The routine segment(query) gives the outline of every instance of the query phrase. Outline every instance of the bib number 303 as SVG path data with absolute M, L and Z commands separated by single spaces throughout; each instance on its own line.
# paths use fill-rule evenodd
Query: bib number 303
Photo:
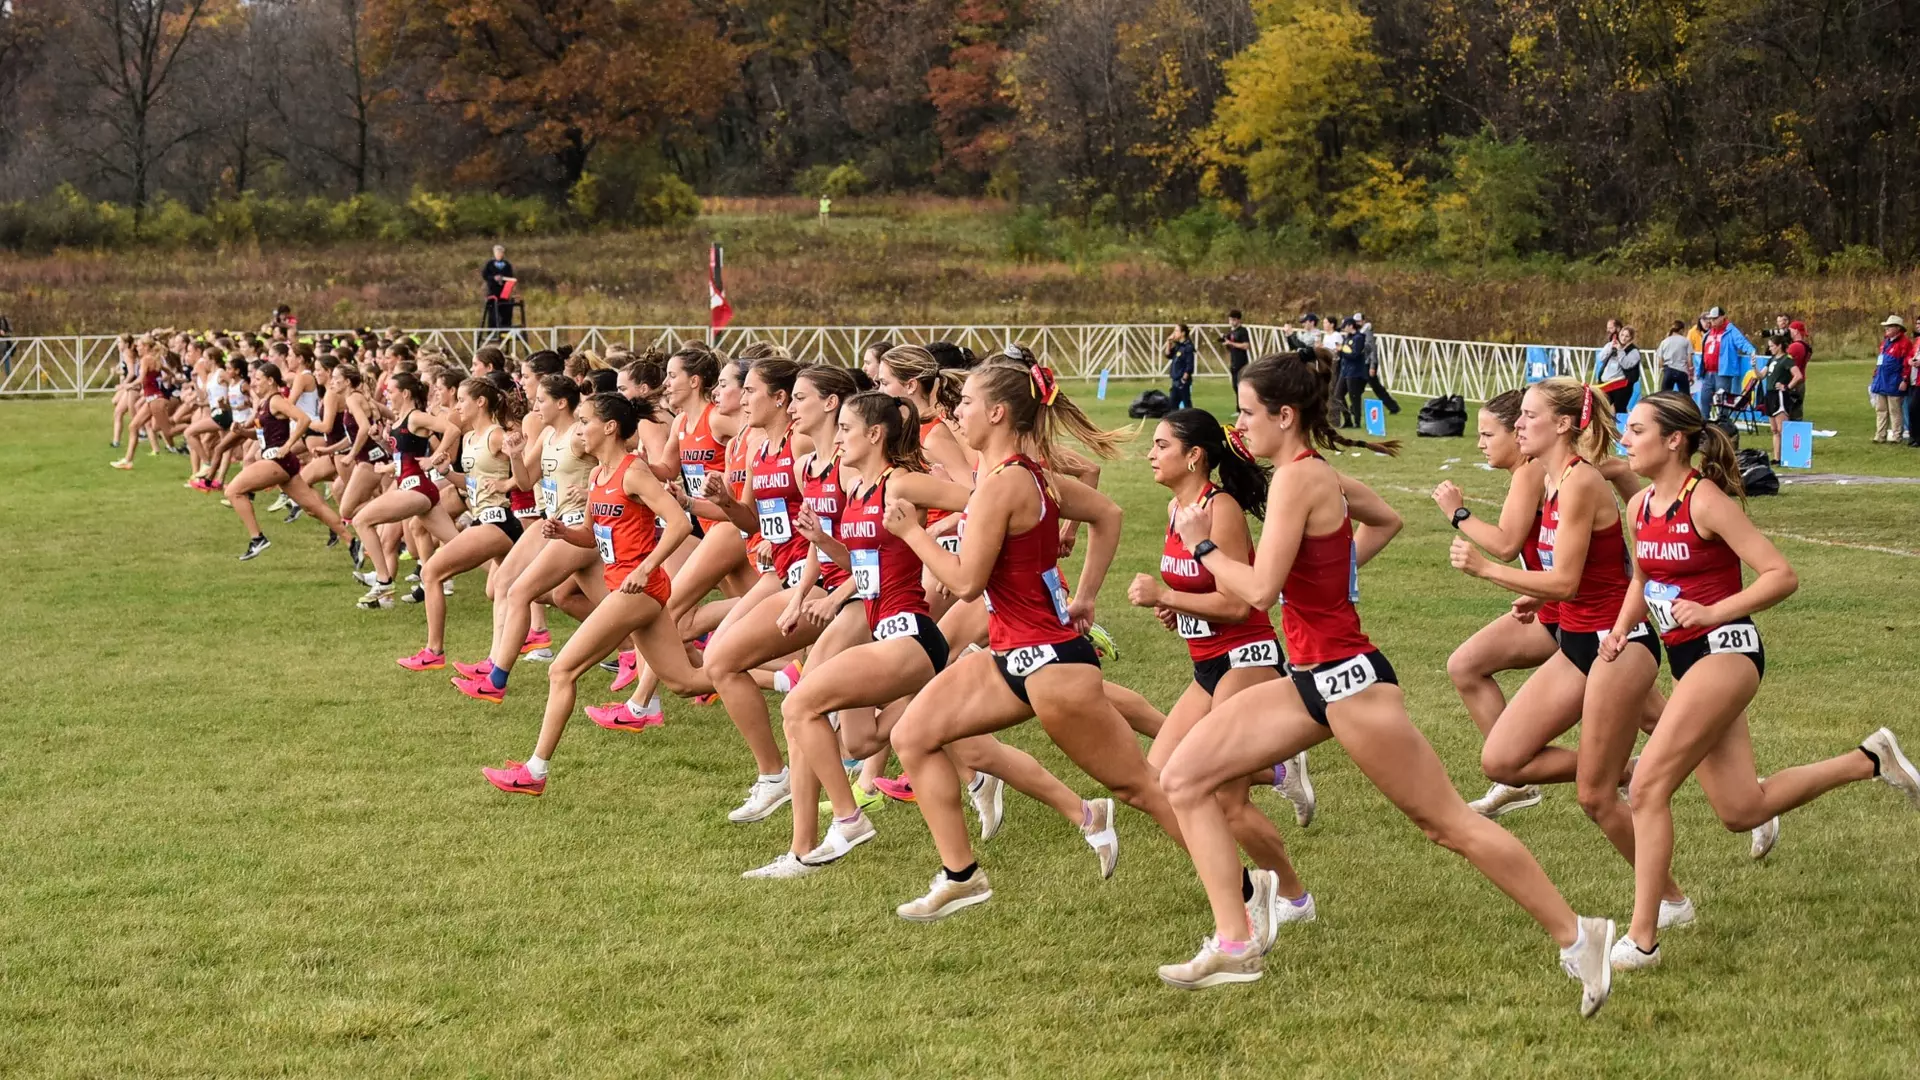
M 1368 656 L 1363 654 L 1323 670 L 1313 671 L 1313 677 L 1316 688 L 1325 702 L 1332 703 L 1345 699 L 1361 692 L 1377 682 L 1378 676 Z
M 1707 634 L 1708 652 L 1712 654 L 1735 653 L 1752 654 L 1760 651 L 1760 639 L 1756 627 L 1749 623 L 1723 625 L 1713 629 Z
M 1007 673 L 1015 677 L 1025 678 L 1058 658 L 1053 645 L 1033 645 L 1010 650 L 1005 655 L 1004 662 Z

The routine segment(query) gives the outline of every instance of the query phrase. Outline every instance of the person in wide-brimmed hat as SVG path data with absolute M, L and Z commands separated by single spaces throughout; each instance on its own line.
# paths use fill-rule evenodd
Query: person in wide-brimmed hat
M 1909 368 L 1914 356 L 1914 344 L 1909 336 L 1905 320 L 1897 315 L 1891 315 L 1882 323 L 1883 335 L 1878 361 L 1870 385 L 1870 395 L 1875 411 L 1875 425 L 1874 442 L 1899 442 L 1905 439 L 1905 421 L 1904 412 L 1906 392 L 1909 385 Z

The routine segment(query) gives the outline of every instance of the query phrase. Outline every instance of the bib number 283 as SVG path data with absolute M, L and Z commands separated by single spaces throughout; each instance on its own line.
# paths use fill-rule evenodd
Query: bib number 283
M 1378 680 L 1378 676 L 1368 656 L 1362 654 L 1324 670 L 1316 670 L 1313 674 L 1315 685 L 1324 701 L 1331 703 L 1350 697 L 1375 684 Z

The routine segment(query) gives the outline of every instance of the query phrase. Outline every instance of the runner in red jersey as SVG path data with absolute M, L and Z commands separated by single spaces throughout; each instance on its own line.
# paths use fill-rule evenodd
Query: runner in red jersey
M 1155 481 L 1173 492 L 1158 578 L 1138 573 L 1128 591 L 1134 605 L 1152 608 L 1163 623 L 1186 641 L 1194 673 L 1153 743 L 1147 760 L 1162 769 L 1188 734 L 1213 708 L 1248 688 L 1284 677 L 1284 655 L 1267 612 L 1223 591 L 1172 526 L 1182 507 L 1205 506 L 1211 511 L 1209 541 L 1230 558 L 1250 561 L 1252 545 L 1246 514 L 1264 517 L 1267 477 L 1262 467 L 1230 446 L 1227 433 L 1213 414 L 1189 407 L 1169 413 L 1156 427 L 1148 457 Z M 1235 841 L 1254 863 L 1254 870 L 1242 870 L 1242 887 L 1252 931 L 1266 952 L 1281 924 L 1313 920 L 1313 902 L 1290 863 L 1278 831 L 1247 797 L 1254 782 L 1273 784 L 1294 804 L 1296 820 L 1303 827 L 1313 818 L 1314 804 L 1304 751 L 1279 766 L 1232 780 L 1218 793 Z
M 992 468 L 985 470 L 966 507 L 967 527 L 957 556 L 944 551 L 903 500 L 890 503 L 884 525 L 904 539 L 959 601 L 986 596 L 992 652 L 970 654 L 952 663 L 911 703 L 891 736 L 894 747 L 914 784 L 918 804 L 936 841 L 943 865 L 927 894 L 896 909 L 903 918 L 929 922 L 990 898 L 991 890 L 975 862 L 959 802 L 960 783 L 944 748 L 968 736 L 988 734 L 1038 716 L 1048 733 L 1082 768 L 1121 799 L 1149 813 L 1176 839 L 1179 833 L 1170 808 L 1126 723 L 1105 698 L 1097 654 L 1083 633 L 1119 539 L 1120 510 L 1111 500 L 1081 483 L 1043 471 L 1033 459 L 1056 457 L 1054 439 L 1068 434 L 1103 457 L 1118 452 L 1119 437 L 1096 427 L 1060 392 L 1050 369 L 1001 362 L 978 368 L 967 376 L 957 417 L 966 441 Z M 1056 562 L 1061 517 L 1089 522 L 1090 538 L 1077 592 L 1071 602 Z M 1083 828 L 1107 865 L 1118 854 L 1109 801 L 1091 802 Z
M 1371 490 L 1331 469 L 1315 449 L 1355 445 L 1392 454 L 1395 444 L 1357 444 L 1338 435 L 1327 418 L 1334 357 L 1324 349 L 1256 359 L 1240 373 L 1237 429 L 1252 456 L 1278 461 L 1267 495 L 1268 516 L 1253 563 L 1230 559 L 1209 542 L 1212 512 L 1205 505 L 1184 508 L 1175 528 L 1223 590 L 1260 609 L 1286 598 L 1282 616 L 1294 677 L 1249 687 L 1217 707 L 1188 735 L 1162 772 L 1214 913 L 1215 931 L 1191 962 L 1161 968 L 1160 977 L 1173 986 L 1195 988 L 1258 979 L 1263 966 L 1243 906 L 1234 841 L 1214 793 L 1232 779 L 1284 760 L 1329 738 L 1336 738 L 1368 778 L 1433 840 L 1461 854 L 1541 923 L 1561 949 L 1562 966 L 1583 984 L 1582 1014 L 1591 1016 L 1611 990 L 1607 953 L 1614 937 L 1608 920 L 1578 918 L 1518 839 L 1467 807 L 1429 743 L 1410 720 L 1390 665 L 1367 642 L 1352 608 L 1357 592 L 1356 568 L 1381 550 L 1402 525 L 1399 516 Z M 1306 626 L 1307 610 L 1319 610 L 1323 624 Z
M 1595 389 L 1562 376 L 1537 383 L 1525 392 L 1516 431 L 1519 448 L 1545 469 L 1546 492 L 1538 534 L 1539 572 L 1494 564 L 1464 537 L 1454 539 L 1450 561 L 1457 568 L 1519 594 L 1560 602 L 1559 651 L 1528 678 L 1496 722 L 1483 747 L 1482 767 L 1489 779 L 1513 787 L 1575 780 L 1580 805 L 1630 863 L 1634 844 L 1631 812 L 1618 793 L 1640 726 L 1646 691 L 1659 665 L 1660 643 L 1650 627 L 1638 622 L 1630 633 L 1630 647 L 1608 662 L 1596 663 L 1599 647 L 1617 618 L 1631 572 L 1623 536 L 1620 510 L 1602 473 L 1588 462 L 1610 456 L 1616 437 L 1611 408 Z M 1694 918 L 1692 903 L 1671 881 L 1667 888 L 1668 924 L 1681 925 Z M 1581 728 L 1578 753 L 1549 745 L 1577 723 Z
M 598 551 L 609 593 L 578 628 L 551 664 L 548 699 L 534 754 L 524 763 L 509 760 L 503 767 L 482 769 L 486 780 L 504 792 L 537 795 L 545 791 L 549 763 L 572 711 L 579 677 L 631 635 L 637 637 L 641 653 L 670 688 L 685 695 L 699 685 L 697 673 L 689 666 L 678 631 L 664 613 L 670 585 L 661 567 L 669 550 L 691 534 L 691 524 L 674 498 L 627 447 L 637 428 L 638 416 L 633 404 L 616 392 L 593 396 L 583 407 L 576 427 L 576 449 L 601 463 L 590 475 L 589 518 L 585 528 L 550 519 L 541 526 L 549 536 Z M 656 543 L 656 519 L 665 523 Z
M 258 400 L 257 417 L 262 448 L 261 459 L 246 467 L 226 487 L 227 496 L 251 540 L 240 559 L 251 560 L 271 545 L 258 528 L 252 493 L 278 486 L 295 504 L 330 528 L 329 548 L 337 544 L 347 529 L 338 516 L 301 477 L 300 446 L 311 418 L 283 393 L 286 384 L 277 366 L 267 363 L 254 370 L 251 386 Z
M 364 611 L 391 608 L 401 527 L 416 517 L 440 544 L 449 541 L 459 532 L 441 501 L 440 491 L 422 463 L 434 454 L 430 435 L 458 439 L 460 429 L 454 420 L 433 415 L 425 408 L 429 395 L 423 383 L 412 373 L 398 372 L 388 382 L 388 407 L 392 416 L 394 485 L 357 511 L 353 525 L 374 566 L 372 574 L 357 577 L 369 590 L 357 603 Z
M 1705 423 L 1695 403 L 1684 395 L 1665 391 L 1645 398 L 1632 411 L 1623 439 L 1632 469 L 1653 482 L 1629 507 L 1637 565 L 1632 587 L 1599 654 L 1608 661 L 1624 650 L 1630 629 L 1650 613 L 1666 645 L 1675 686 L 1665 714 L 1643 750 L 1631 787 L 1636 893 L 1631 930 L 1612 950 L 1616 970 L 1635 970 L 1659 965 L 1663 899 L 1674 847 L 1671 798 L 1688 776 L 1696 774 L 1710 805 L 1729 830 L 1753 829 L 1753 857 L 1764 857 L 1777 837 L 1780 815 L 1844 784 L 1879 777 L 1920 809 L 1920 777 L 1888 728 L 1877 729 L 1854 750 L 1758 779 L 1745 712 L 1764 674 L 1765 650 L 1750 616 L 1791 596 L 1799 582 L 1787 561 L 1744 515 L 1734 445 L 1721 430 Z M 1742 584 L 1742 563 L 1757 574 L 1750 586 Z

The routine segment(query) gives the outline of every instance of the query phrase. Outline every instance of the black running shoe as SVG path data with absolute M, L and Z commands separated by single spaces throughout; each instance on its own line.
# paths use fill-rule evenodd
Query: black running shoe
M 263 535 L 257 535 L 251 538 L 245 551 L 239 558 L 240 561 L 248 561 L 258 556 L 271 546 L 270 540 Z
M 365 561 L 365 555 L 363 545 L 360 539 L 356 536 L 349 542 L 349 556 L 356 571 Z
M 304 512 L 300 506 L 296 504 L 290 508 L 283 521 L 290 524 L 296 521 L 303 516 Z
M 328 549 L 332 549 L 338 546 L 340 539 L 339 534 L 331 531 L 325 545 Z
M 410 591 L 401 598 L 403 602 L 417 604 L 423 603 L 425 598 L 425 593 L 421 586 L 415 585 Z

